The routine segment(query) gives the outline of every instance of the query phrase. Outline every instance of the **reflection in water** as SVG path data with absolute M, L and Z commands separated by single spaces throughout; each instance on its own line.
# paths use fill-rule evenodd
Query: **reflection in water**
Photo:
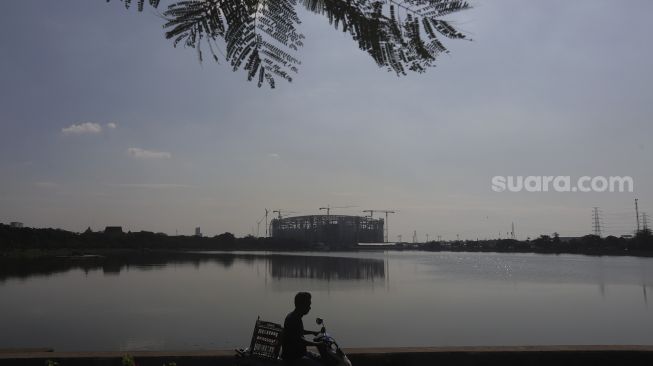
M 362 280 L 383 279 L 385 276 L 385 268 L 383 260 L 371 259 L 332 257 L 302 256 L 272 256 L 268 257 L 270 273 L 273 278 L 305 278 L 327 280 Z
M 605 278 L 604 272 L 603 259 L 602 257 L 596 262 L 598 267 L 597 269 L 598 277 L 599 290 L 601 297 L 605 299 L 605 290 L 606 292 L 605 285 L 605 281 L 604 276 Z
M 70 257 L 35 259 L 5 260 L 0 261 L 0 283 L 13 278 L 26 279 L 38 276 L 48 276 L 75 270 L 81 270 L 85 272 L 101 270 L 105 276 L 110 275 L 119 275 L 123 270 L 133 269 L 141 271 L 163 270 L 169 265 L 191 265 L 197 267 L 208 264 L 217 264 L 225 268 L 230 268 L 237 262 L 251 264 L 257 261 L 264 261 L 267 274 L 275 279 L 290 278 L 297 278 L 327 280 L 372 280 L 385 278 L 385 264 L 383 260 L 373 259 L 292 255 L 272 255 L 250 254 L 216 253 L 162 252 L 144 252 L 105 257 Z
M 647 295 L 647 291 L 646 286 L 645 284 L 642 284 L 643 294 L 645 304 L 648 305 Z
M 108 258 L 69 258 L 23 261 L 0 260 L 0 323 L 6 332 L 0 331 L 0 346 L 10 348 L 47 346 L 57 350 L 212 349 L 240 347 L 251 340 L 252 321 L 256 316 L 282 322 L 296 291 L 309 290 L 314 296 L 314 316 L 325 315 L 345 344 L 355 347 L 403 346 L 608 344 L 653 344 L 653 310 L 646 305 L 648 288 L 653 281 L 653 258 L 611 257 L 604 258 L 567 255 L 426 253 L 406 252 L 325 253 L 275 252 L 199 253 L 145 252 Z M 605 290 L 605 299 L 598 291 L 602 283 Z

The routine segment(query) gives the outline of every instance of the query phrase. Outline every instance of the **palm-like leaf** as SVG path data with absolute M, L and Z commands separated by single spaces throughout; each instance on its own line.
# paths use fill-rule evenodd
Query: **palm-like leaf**
M 458 0 L 407 0 L 403 1 L 387 0 L 383 1 L 355 0 L 301 0 L 308 10 L 326 15 L 332 25 L 350 33 L 361 49 L 369 53 L 378 65 L 393 70 L 399 75 L 406 74 L 405 69 L 418 72 L 424 72 L 426 68 L 432 66 L 439 53 L 448 52 L 437 36 L 438 33 L 446 37 L 462 39 L 465 35 L 457 31 L 447 22 L 438 18 L 470 7 L 467 2 Z M 405 13 L 403 22 L 399 17 L 400 12 Z
M 136 2 L 139 11 L 143 11 L 144 7 L 145 0 L 137 0 Z M 124 2 L 123 3 L 128 10 L 131 6 L 133 2 L 132 0 L 118 0 L 122 2 Z M 155 8 L 159 6 L 160 0 L 148 0 L 149 4 Z M 110 0 L 105 1 L 110 2 Z
M 202 45 L 206 43 L 215 61 L 220 60 L 215 50 L 222 41 L 226 50 L 225 57 L 235 71 L 241 69 L 246 72 L 248 80 L 257 80 L 259 88 L 265 81 L 274 89 L 276 77 L 290 81 L 300 62 L 295 55 L 305 37 L 296 30 L 300 20 L 295 10 L 298 2 L 310 11 L 324 15 L 335 28 L 349 33 L 360 48 L 368 53 L 378 65 L 405 76 L 407 70 L 421 73 L 433 65 L 438 55 L 448 51 L 438 36 L 461 40 L 466 36 L 440 17 L 471 7 L 466 1 L 460 0 L 184 0 L 171 3 L 163 13 L 167 38 L 172 39 L 175 46 L 182 44 L 196 49 L 202 61 Z M 149 5 L 155 8 L 159 6 L 159 0 L 148 0 Z M 136 0 L 139 10 L 143 10 L 145 0 Z M 133 0 L 119 0 L 129 9 Z

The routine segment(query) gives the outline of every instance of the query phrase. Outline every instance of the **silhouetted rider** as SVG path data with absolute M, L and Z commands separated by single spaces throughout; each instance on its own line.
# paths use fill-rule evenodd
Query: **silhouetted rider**
M 282 336 L 282 351 L 281 356 L 285 364 L 294 366 L 297 365 L 322 365 L 319 355 L 307 351 L 306 346 L 317 346 L 319 343 L 309 341 L 304 338 L 304 335 L 319 335 L 318 331 L 305 331 L 303 325 L 302 317 L 310 312 L 311 306 L 311 294 L 307 292 L 300 292 L 296 294 L 294 301 L 295 305 L 295 309 L 286 316 L 284 323 L 284 328 Z

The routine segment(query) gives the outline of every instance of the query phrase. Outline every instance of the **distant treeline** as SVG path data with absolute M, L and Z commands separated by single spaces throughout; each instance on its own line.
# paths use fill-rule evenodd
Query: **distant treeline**
M 588 254 L 595 255 L 630 255 L 653 256 L 653 237 L 650 230 L 646 229 L 641 231 L 631 238 L 617 237 L 613 236 L 601 237 L 594 235 L 588 235 L 581 237 L 562 240 L 556 233 L 552 236 L 543 235 L 533 240 L 521 241 L 510 239 L 444 242 L 430 242 L 421 246 L 422 249 L 436 251 L 460 251 L 515 252 L 548 253 Z
M 81 251 L 85 249 L 174 249 L 197 250 L 307 250 L 312 248 L 307 242 L 292 239 L 260 238 L 249 236 L 237 238 L 232 234 L 227 232 L 213 237 L 185 236 L 169 236 L 165 234 L 141 231 L 124 233 L 118 232 L 107 233 L 87 231 L 82 233 L 77 233 L 59 229 L 18 228 L 7 225 L 0 224 L 0 251 L 15 251 L 32 249 L 45 250 L 68 249 Z
M 155 249 L 168 250 L 223 250 L 227 251 L 240 250 L 292 251 L 297 250 L 352 250 L 357 248 L 351 245 L 317 245 L 304 241 L 285 238 L 259 238 L 252 236 L 238 238 L 228 232 L 212 237 L 186 236 L 169 236 L 165 234 L 141 231 L 124 233 L 120 232 L 93 232 L 89 230 L 81 234 L 59 229 L 16 228 L 8 225 L 0 224 L 0 252 L 11 252 L 27 250 L 54 250 L 65 249 L 82 253 L 86 250 L 124 249 L 131 250 Z M 490 240 L 432 241 L 427 243 L 415 244 L 402 243 L 386 249 L 413 249 L 433 251 L 561 253 L 577 254 L 653 256 L 653 236 L 647 228 L 631 238 L 609 236 L 604 238 L 594 235 L 588 235 L 577 238 L 561 238 L 557 235 L 543 235 L 533 240 L 520 241 L 511 239 Z

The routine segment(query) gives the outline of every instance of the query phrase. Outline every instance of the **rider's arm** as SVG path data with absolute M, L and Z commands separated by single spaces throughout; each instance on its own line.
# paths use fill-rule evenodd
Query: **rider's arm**
M 317 346 L 321 344 L 321 342 L 314 342 L 307 340 L 304 338 L 302 338 L 303 341 L 306 346 Z
M 302 338 L 302 339 L 305 343 L 306 346 L 316 346 L 320 344 L 320 342 L 313 342 L 308 340 L 303 337 Z M 304 330 L 303 335 L 312 335 L 316 336 L 320 334 L 320 332 L 307 330 Z

